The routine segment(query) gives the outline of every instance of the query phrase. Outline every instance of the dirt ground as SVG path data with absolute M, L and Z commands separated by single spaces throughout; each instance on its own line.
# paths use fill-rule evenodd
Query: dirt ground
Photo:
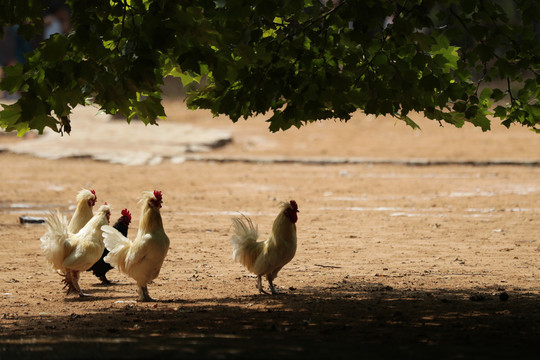
M 233 131 L 234 143 L 207 155 L 233 157 L 360 157 L 382 159 L 422 159 L 462 161 L 506 160 L 516 165 L 482 166 L 459 165 L 423 166 L 352 164 L 334 165 L 192 161 L 176 164 L 166 161 L 154 166 L 124 166 L 82 159 L 46 160 L 0 152 L 0 359 L 97 358 L 101 359 L 158 357 L 200 359 L 302 357 L 323 358 L 428 358 L 449 359 L 472 358 L 537 358 L 540 335 L 540 166 L 520 165 L 521 161 L 540 161 L 540 136 L 520 128 L 482 133 L 473 127 L 460 130 L 422 122 L 423 132 L 415 132 L 391 121 L 356 116 L 350 124 L 316 123 L 304 129 L 269 135 L 262 117 L 234 125 L 222 118 L 212 119 L 207 112 L 187 112 L 181 104 L 168 104 L 170 120 Z M 89 273 L 82 274 L 81 287 L 94 296 L 88 300 L 65 295 L 58 275 L 50 271 L 39 248 L 39 238 L 45 231 L 45 225 L 18 224 L 19 215 L 43 216 L 44 212 L 57 207 L 69 215 L 76 193 L 82 187 L 96 189 L 99 204 L 106 201 L 113 206 L 113 221 L 124 207 L 130 208 L 134 219 L 129 232 L 134 237 L 140 213 L 137 202 L 140 191 L 158 189 L 164 192 L 162 215 L 172 245 L 159 277 L 148 289 L 158 302 L 137 303 L 134 281 L 112 269 L 108 275 L 115 284 L 105 287 Z M 231 260 L 230 218 L 242 211 L 258 223 L 262 234 L 267 234 L 278 210 L 278 201 L 294 199 L 299 203 L 298 254 L 275 279 L 281 293 L 274 296 L 258 295 L 252 275 Z M 0 136 L 0 141 L 21 141 L 9 136 Z

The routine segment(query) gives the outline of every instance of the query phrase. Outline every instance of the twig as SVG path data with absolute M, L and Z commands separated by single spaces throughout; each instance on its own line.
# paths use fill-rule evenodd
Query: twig
M 452 7 L 449 7 L 449 10 L 452 15 L 457 19 L 469 34 L 470 34 L 470 31 L 467 25 L 455 11 Z
M 366 73 L 367 69 L 369 69 L 373 70 L 372 65 L 373 62 L 375 58 L 378 54 L 382 52 L 384 53 L 385 37 L 385 29 L 382 29 L 382 36 L 380 40 L 380 46 L 379 48 L 369 61 L 361 65 L 361 71 L 359 75 L 356 78 L 353 84 L 353 87 L 356 87 L 358 83 L 364 74 Z
M 400 15 L 403 11 L 405 8 L 407 4 L 408 0 L 405 0 L 402 6 L 400 7 L 402 8 L 396 8 L 395 14 L 394 15 L 396 18 L 400 16 Z
M 123 3 L 123 8 L 122 25 L 120 35 L 115 47 L 115 50 L 118 49 L 119 44 L 122 39 L 123 34 L 125 25 L 125 19 L 128 5 L 125 0 L 121 3 Z
M 540 76 L 540 73 L 536 72 L 532 67 L 533 66 L 529 66 L 528 69 L 537 76 Z
M 475 91 L 475 96 L 477 96 L 478 92 L 479 89 L 487 74 L 487 66 L 485 62 L 483 64 L 483 73 L 481 78 L 478 82 Z
M 510 79 L 511 78 L 507 77 L 507 87 L 508 93 L 510 97 L 511 105 L 514 106 L 515 100 L 515 99 L 512 94 L 511 87 Z
M 304 25 L 302 30 L 304 31 L 314 23 L 320 20 L 325 18 L 329 15 L 331 14 L 342 6 L 347 4 L 347 2 L 346 1 L 342 1 L 336 6 L 330 10 L 322 14 L 318 17 L 314 19 L 310 19 L 306 25 L 305 26 Z
M 302 26 L 302 32 L 304 32 L 315 23 L 325 18 L 330 15 L 342 6 L 348 4 L 346 3 L 348 2 L 344 1 L 338 4 L 338 5 L 326 12 L 325 12 L 316 18 L 313 18 L 306 22 L 306 24 Z M 282 39 L 279 43 L 280 47 L 283 42 L 284 42 L 294 35 L 293 33 L 289 33 L 286 37 Z
M 324 265 L 320 264 L 315 264 L 313 265 L 325 268 L 343 268 L 340 266 Z
M 429 274 L 421 274 L 421 276 L 494 276 L 494 275 L 482 273 L 447 273 L 449 274 L 443 273 L 431 273 Z

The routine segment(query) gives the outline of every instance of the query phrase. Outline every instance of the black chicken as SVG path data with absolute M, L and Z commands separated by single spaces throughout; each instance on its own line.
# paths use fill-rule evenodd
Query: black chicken
M 94 275 L 100 279 L 103 285 L 108 285 L 112 283 L 107 279 L 106 274 L 109 270 L 113 268 L 110 264 L 104 262 L 104 257 L 110 252 L 105 248 L 103 253 L 100 259 L 89 269 L 86 271 L 92 271 Z M 124 236 L 127 237 L 128 229 L 129 225 L 131 221 L 131 216 L 130 212 L 126 209 L 121 211 L 121 216 L 116 222 L 113 226 L 116 229 Z

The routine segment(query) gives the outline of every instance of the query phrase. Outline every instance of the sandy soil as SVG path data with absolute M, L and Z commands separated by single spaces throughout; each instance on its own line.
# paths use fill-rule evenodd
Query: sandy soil
M 362 355 L 368 358 L 534 358 L 540 336 L 540 205 L 540 166 L 472 166 L 320 165 L 194 162 L 148 166 L 122 166 L 82 159 L 46 160 L 0 152 L 0 358 L 139 358 L 161 356 L 176 358 L 267 358 L 282 357 L 349 358 Z M 540 137 L 522 129 L 500 130 L 485 134 L 471 128 L 460 130 L 423 123 L 423 132 L 414 132 L 388 119 L 383 121 L 358 117 L 348 124 L 315 124 L 305 129 L 269 135 L 262 118 L 233 125 L 223 118 L 211 119 L 206 112 L 189 113 L 179 104 L 168 105 L 171 120 L 233 131 L 235 143 L 211 153 L 218 156 L 418 158 L 456 160 L 540 160 Z M 50 271 L 39 249 L 39 238 L 45 231 L 44 225 L 18 225 L 19 215 L 42 215 L 43 211 L 59 208 L 69 214 L 76 192 L 82 187 L 95 188 L 100 202 L 112 204 L 116 218 L 122 208 L 128 207 L 135 217 L 129 233 L 134 236 L 140 212 L 137 203 L 139 191 L 157 189 L 164 191 L 163 220 L 172 245 L 159 278 L 148 288 L 156 303 L 137 303 L 134 282 L 114 269 L 108 274 L 114 285 L 105 288 L 89 272 L 82 275 L 81 286 L 94 297 L 86 300 L 64 295 L 59 276 Z M 275 296 L 258 295 L 252 275 L 231 260 L 230 217 L 242 212 L 252 217 L 263 234 L 267 234 L 277 211 L 277 201 L 295 199 L 300 206 L 297 255 L 275 281 L 282 293 Z M 3 135 L 0 141 L 19 141 Z

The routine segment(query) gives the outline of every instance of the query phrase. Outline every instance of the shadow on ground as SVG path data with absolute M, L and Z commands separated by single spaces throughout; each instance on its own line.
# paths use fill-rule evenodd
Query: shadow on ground
M 142 306 L 130 303 L 117 307 L 103 308 L 94 313 L 83 315 L 70 314 L 20 318 L 3 329 L 0 339 L 0 358 L 36 359 L 63 358 L 145 358 L 156 357 L 199 359 L 256 358 L 260 359 L 309 357 L 316 358 L 424 358 L 449 359 L 472 358 L 536 358 L 540 335 L 540 295 L 521 292 L 507 292 L 508 300 L 500 289 L 479 289 L 475 292 L 462 292 L 445 289 L 429 291 L 398 290 L 378 284 L 342 283 L 331 288 L 290 290 L 286 293 L 275 296 L 245 296 L 199 300 L 194 302 L 174 300 Z

